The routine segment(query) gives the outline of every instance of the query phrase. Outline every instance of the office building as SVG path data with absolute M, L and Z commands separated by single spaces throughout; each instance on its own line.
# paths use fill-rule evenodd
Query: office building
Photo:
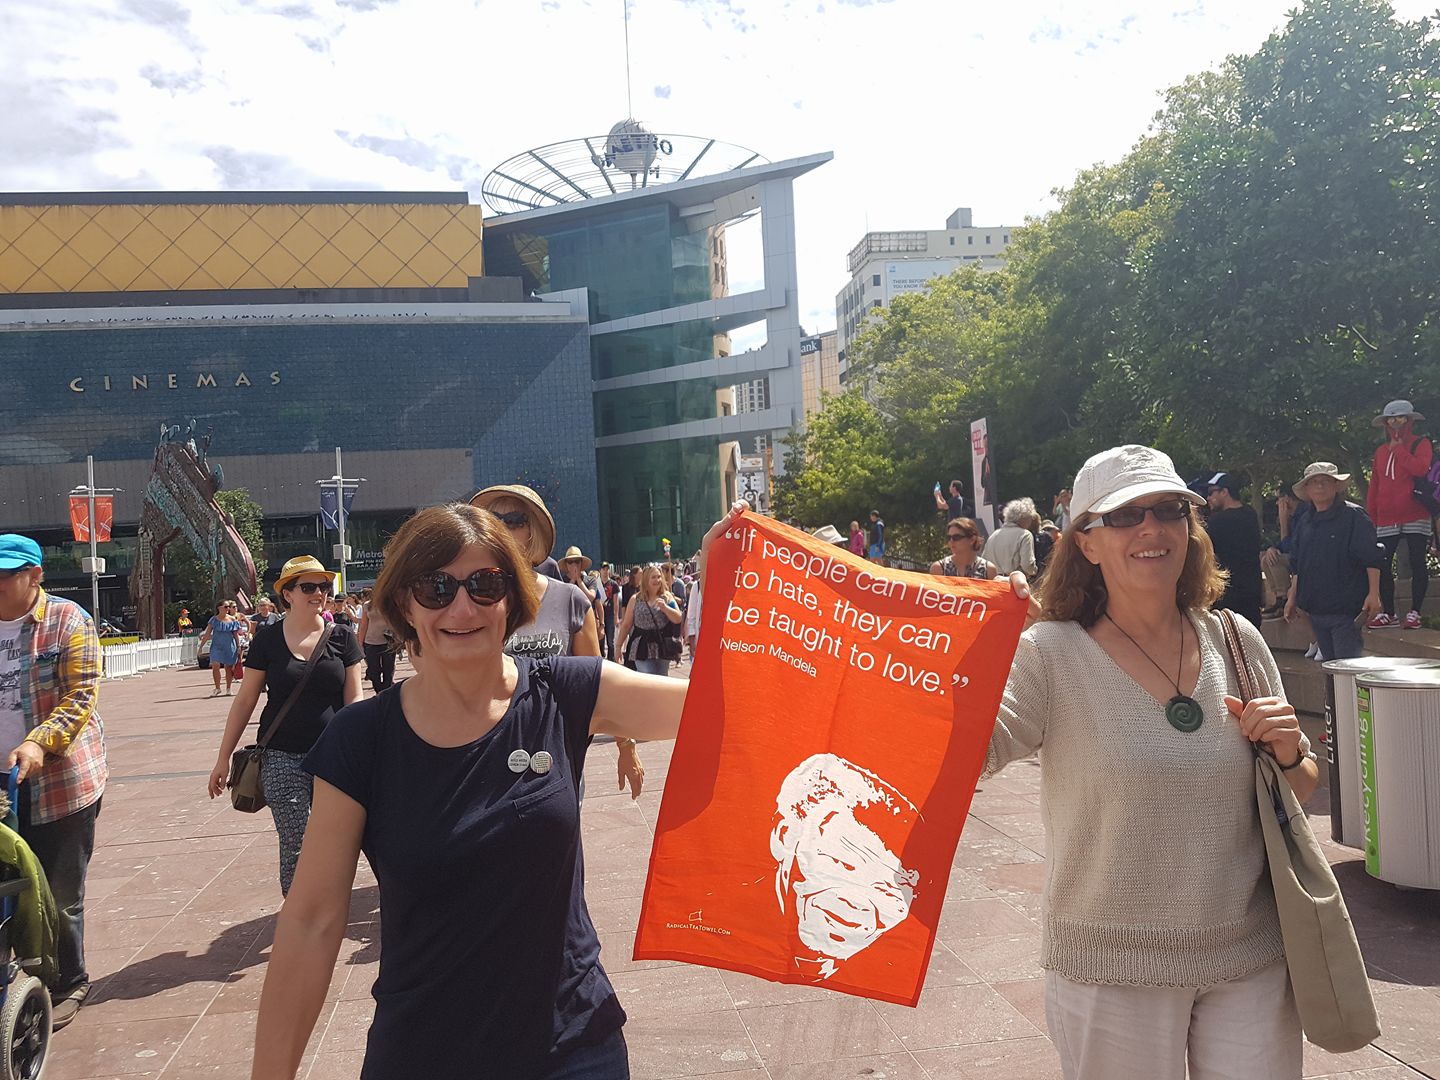
M 1011 240 L 1011 226 L 973 226 L 971 208 L 959 208 L 950 215 L 943 230 L 869 232 L 851 249 L 846 262 L 851 281 L 836 295 L 837 349 L 842 371 L 846 368 L 846 353 L 869 313 L 888 306 L 895 296 L 924 290 L 931 279 L 970 265 L 988 271 L 1002 266 Z

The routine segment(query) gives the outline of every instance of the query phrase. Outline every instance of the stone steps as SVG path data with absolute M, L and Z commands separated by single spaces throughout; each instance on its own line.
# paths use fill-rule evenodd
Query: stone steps
M 1323 717 L 1325 705 L 1325 676 L 1321 663 L 1304 658 L 1304 652 L 1311 641 L 1308 625 L 1302 619 L 1289 624 L 1279 619 L 1264 621 L 1262 632 L 1275 658 L 1290 701 L 1299 713 Z M 1440 661 L 1440 631 L 1386 629 L 1363 631 L 1366 655 L 1425 658 Z

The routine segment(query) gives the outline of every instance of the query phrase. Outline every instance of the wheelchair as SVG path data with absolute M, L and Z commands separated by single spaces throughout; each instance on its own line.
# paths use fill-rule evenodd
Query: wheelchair
M 51 1000 L 48 988 L 24 967 L 28 959 L 14 956 L 11 944 L 11 925 L 20 897 L 32 884 L 16 867 L 0 864 L 0 1080 L 42 1080 L 52 1036 Z M 9 772 L 7 790 L 11 808 L 18 805 L 18 767 Z

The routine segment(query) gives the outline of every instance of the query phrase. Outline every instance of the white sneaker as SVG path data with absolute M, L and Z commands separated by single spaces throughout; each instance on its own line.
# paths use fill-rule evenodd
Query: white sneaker
M 1319 658 L 1318 642 L 1311 642 L 1305 653 L 1305 659 L 1315 660 Z

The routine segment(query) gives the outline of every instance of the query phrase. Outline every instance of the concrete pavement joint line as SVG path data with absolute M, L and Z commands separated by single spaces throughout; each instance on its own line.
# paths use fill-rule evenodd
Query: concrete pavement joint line
M 146 774 L 110 775 L 107 779 L 107 783 L 145 782 L 173 779 L 191 778 L 210 775 L 209 770 L 195 771 L 170 772 Z
M 774 1080 L 769 1068 L 769 1064 L 760 1052 L 748 1025 L 744 1021 L 743 1016 L 732 992 L 722 976 L 717 970 L 717 976 L 733 1011 L 738 1019 L 757 1061 L 768 1078 Z

